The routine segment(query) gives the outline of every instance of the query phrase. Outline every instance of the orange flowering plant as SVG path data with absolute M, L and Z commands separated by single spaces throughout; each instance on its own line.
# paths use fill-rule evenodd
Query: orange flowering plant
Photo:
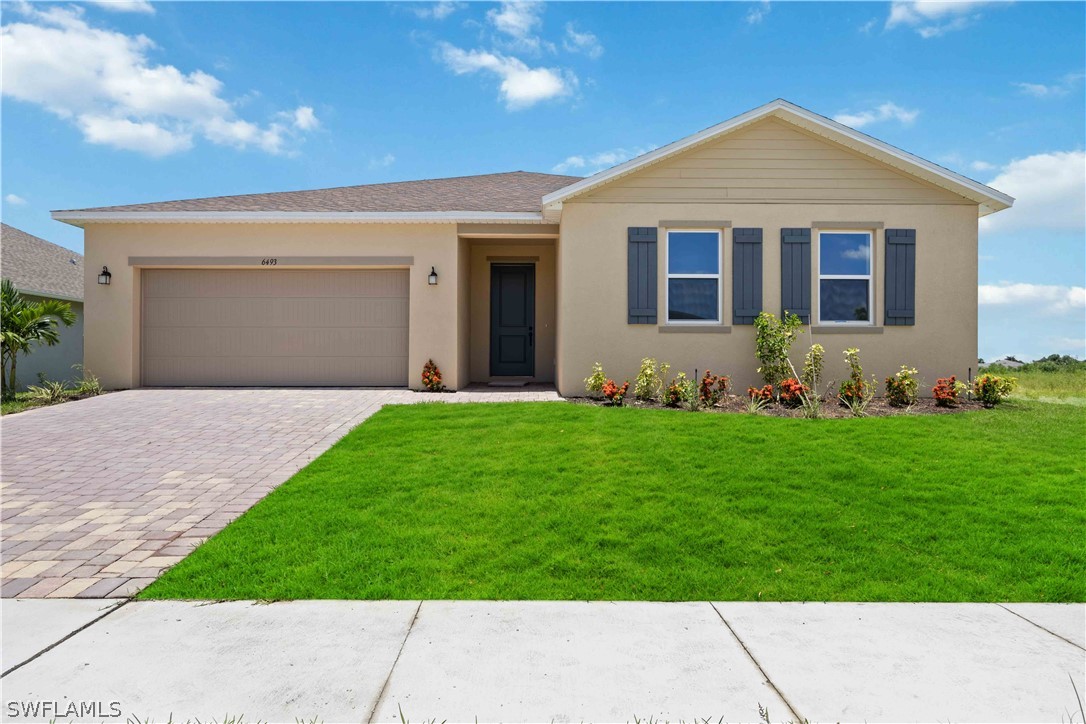
M 603 395 L 609 402 L 612 406 L 621 406 L 629 388 L 629 382 L 627 379 L 620 387 L 611 379 L 607 379 L 602 388 Z
M 800 405 L 803 400 L 803 396 L 810 393 L 810 388 L 795 378 L 791 377 L 781 381 L 780 386 L 780 402 L 786 406 L 793 407 Z
M 938 378 L 936 384 L 932 389 L 932 395 L 937 406 L 946 407 L 953 407 L 958 405 L 959 399 L 959 395 L 966 387 L 964 384 L 956 380 L 956 376 L 952 376 L 948 378 Z
M 431 358 L 424 366 L 421 377 L 423 385 L 427 390 L 434 392 L 443 391 L 445 388 L 443 384 L 441 372 L 435 362 Z
M 710 370 L 707 369 L 699 384 L 699 400 L 701 404 L 707 407 L 713 407 L 725 397 L 730 379 L 726 376 L 722 375 L 716 376 L 712 374 Z
M 759 400 L 767 402 L 771 401 L 773 398 L 773 385 L 767 384 L 760 388 L 752 387 L 748 387 L 747 393 L 751 400 Z

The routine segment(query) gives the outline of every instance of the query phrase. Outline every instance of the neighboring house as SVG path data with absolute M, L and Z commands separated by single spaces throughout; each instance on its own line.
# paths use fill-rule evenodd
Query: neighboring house
M 10 279 L 23 296 L 31 301 L 48 298 L 69 302 L 78 319 L 71 327 L 59 326 L 60 343 L 53 346 L 36 345 L 29 354 L 19 356 L 17 367 L 18 386 L 22 388 L 38 382 L 39 374 L 50 380 L 70 380 L 80 375 L 72 366 L 83 363 L 84 346 L 83 333 L 83 305 L 84 273 L 83 256 L 75 252 L 42 239 L 0 222 L 0 276 Z
M 780 99 L 585 179 L 525 172 L 53 212 L 55 218 L 84 228 L 88 267 L 112 271 L 111 286 L 87 285 L 87 362 L 109 387 L 193 385 L 418 385 L 425 360 L 436 360 L 449 387 L 513 378 L 556 383 L 561 394 L 579 395 L 593 362 L 600 361 L 610 377 L 633 379 L 642 357 L 655 357 L 689 373 L 707 368 L 731 375 L 738 390 L 757 382 L 753 320 L 760 311 L 800 313 L 827 352 L 827 378 L 843 378 L 842 349 L 858 346 L 866 372 L 882 377 L 909 363 L 926 379 L 969 375 L 977 361 L 978 217 L 1010 207 L 1012 197 Z M 813 338 L 805 333 L 794 351 L 798 360 Z
M 987 364 L 987 366 L 1001 366 L 1010 369 L 1016 369 L 1022 367 L 1025 363 L 1012 357 L 1001 358 Z

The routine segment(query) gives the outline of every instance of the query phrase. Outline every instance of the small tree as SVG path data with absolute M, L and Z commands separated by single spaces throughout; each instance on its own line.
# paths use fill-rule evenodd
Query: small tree
M 10 280 L 5 278 L 0 283 L 0 373 L 3 397 L 14 394 L 17 382 L 16 370 L 18 355 L 32 353 L 35 344 L 53 346 L 59 343 L 59 325 L 70 326 L 76 322 L 76 316 L 69 303 L 51 299 L 44 299 L 38 302 L 32 302 L 25 299 Z
M 781 381 L 793 375 L 788 355 L 791 347 L 798 335 L 798 331 L 803 321 L 796 315 L 786 311 L 780 321 L 772 313 L 762 312 L 755 320 L 754 325 L 756 329 L 756 356 L 760 363 L 758 370 L 766 384 L 778 389 Z

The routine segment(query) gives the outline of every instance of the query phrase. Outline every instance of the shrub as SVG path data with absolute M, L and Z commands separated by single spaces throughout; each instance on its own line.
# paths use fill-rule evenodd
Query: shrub
M 698 390 L 698 395 L 700 403 L 707 407 L 712 407 L 717 404 L 725 397 L 729 382 L 728 376 L 713 376 L 710 370 L 706 371 L 700 382 Z
M 758 371 L 767 385 L 779 385 L 780 381 L 791 376 L 791 366 L 787 358 L 792 344 L 796 338 L 798 328 L 802 326 L 802 320 L 796 315 L 786 311 L 780 321 L 771 313 L 763 312 L 755 319 L 756 335 L 756 356 L 760 363 Z
M 954 407 L 958 405 L 959 401 L 959 395 L 967 389 L 966 384 L 956 380 L 955 375 L 948 378 L 938 378 L 936 384 L 932 389 L 932 394 L 937 406 L 946 407 Z
M 679 372 L 666 389 L 664 396 L 664 401 L 666 405 L 673 407 L 685 406 L 692 411 L 700 408 L 699 386 L 695 380 L 688 378 L 684 372 Z
M 77 364 L 72 367 L 79 372 L 80 376 L 75 382 L 73 388 L 73 393 L 82 396 L 96 396 L 102 394 L 103 389 L 99 379 L 81 364 Z
M 643 358 L 640 370 L 635 381 L 635 398 L 646 402 L 658 399 L 664 394 L 664 380 L 670 369 L 670 365 L 666 363 L 658 365 L 656 360 L 652 358 Z
M 813 344 L 805 356 L 801 377 L 801 382 L 809 388 L 817 393 L 823 370 L 824 349 L 822 345 L 818 344 Z
M 41 386 L 28 386 L 28 399 L 39 405 L 49 405 L 62 402 L 69 396 L 70 392 L 64 382 L 50 381 L 42 379 Z
M 606 379 L 602 366 L 598 361 L 593 366 L 591 375 L 584 380 L 586 392 L 591 396 L 600 396 Z
M 782 380 L 780 387 L 780 400 L 782 404 L 791 407 L 799 406 L 810 392 L 809 387 L 793 377 Z
M 748 397 L 753 400 L 756 399 L 766 402 L 770 402 L 773 397 L 773 386 L 768 384 L 760 388 L 748 387 Z
M 617 406 L 621 406 L 629 388 L 629 383 L 627 379 L 620 388 L 612 379 L 607 379 L 604 383 L 601 390 L 604 398 L 608 400 L 611 405 Z
M 848 380 L 840 384 L 838 394 L 839 399 L 846 407 L 858 402 L 870 401 L 874 394 L 875 388 L 875 381 L 868 382 L 864 379 L 862 366 L 860 365 L 857 348 L 848 348 L 844 353 L 850 371 Z
M 903 364 L 900 371 L 885 379 L 886 396 L 890 406 L 905 407 L 913 405 L 917 402 L 919 390 L 919 382 L 916 377 L 918 371 Z
M 437 365 L 430 358 L 424 366 L 421 377 L 423 386 L 428 390 L 432 392 L 437 392 L 445 390 L 442 380 L 442 375 Z
M 988 374 L 983 374 L 975 379 L 973 391 L 978 400 L 986 407 L 993 407 L 1011 394 L 1017 385 L 1017 380 L 1012 377 L 1004 377 Z

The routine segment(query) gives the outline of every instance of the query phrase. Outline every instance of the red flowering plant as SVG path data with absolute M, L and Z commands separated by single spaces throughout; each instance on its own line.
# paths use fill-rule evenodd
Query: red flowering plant
M 445 389 L 442 380 L 442 375 L 437 365 L 430 358 L 424 366 L 421 377 L 423 386 L 428 390 L 432 392 L 439 392 Z
M 948 378 L 938 378 L 936 384 L 932 389 L 933 398 L 937 406 L 946 407 L 954 407 L 958 405 L 958 401 L 959 394 L 964 385 L 956 380 L 956 376 L 952 376 Z
M 607 399 L 612 406 L 621 406 L 629 388 L 629 380 L 624 381 L 621 387 L 616 384 L 613 379 L 607 379 L 602 388 L 602 393 L 605 399 Z
M 780 394 L 780 402 L 785 405 L 791 407 L 799 406 L 802 402 L 804 396 L 810 394 L 810 388 L 795 378 L 791 377 L 781 381 L 779 390 Z
M 748 387 L 747 393 L 751 400 L 760 400 L 766 402 L 770 402 L 773 398 L 773 385 L 767 384 L 760 388 L 752 387 Z
M 698 391 L 699 395 L 699 400 L 702 405 L 708 407 L 712 407 L 719 403 L 725 397 L 729 382 L 729 377 L 721 375 L 717 376 L 713 375 L 710 370 L 706 371 L 700 382 Z

